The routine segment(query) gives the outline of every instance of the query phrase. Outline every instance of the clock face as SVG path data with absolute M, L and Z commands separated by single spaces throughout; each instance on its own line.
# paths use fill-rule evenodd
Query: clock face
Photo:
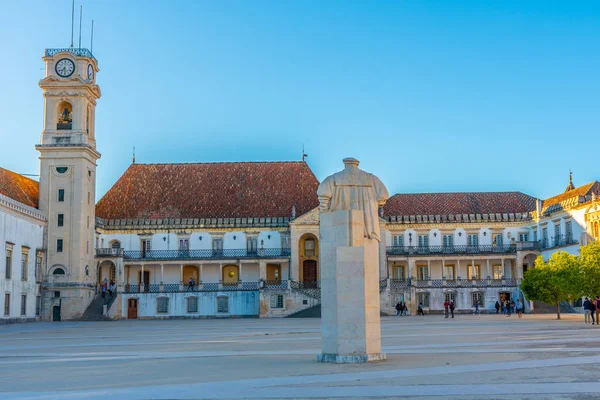
M 89 80 L 93 80 L 94 76 L 94 70 L 91 64 L 88 64 L 88 78 Z
M 74 71 L 75 67 L 75 66 L 72 60 L 68 59 L 65 58 L 58 61 L 55 67 L 55 69 L 58 75 L 62 77 L 68 77 L 72 75 Z

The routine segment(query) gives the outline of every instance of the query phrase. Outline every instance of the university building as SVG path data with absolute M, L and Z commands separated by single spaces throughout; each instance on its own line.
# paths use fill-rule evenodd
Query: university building
M 318 307 L 320 303 L 319 217 L 317 193 L 318 181 L 305 161 L 166 164 L 133 164 L 95 205 L 96 165 L 101 156 L 96 149 L 95 108 L 101 93 L 96 81 L 98 62 L 88 49 L 47 49 L 45 53 L 46 75 L 39 83 L 44 97 L 44 127 L 37 149 L 40 155 L 40 183 L 0 167 L 0 322 L 51 320 L 122 318 L 282 317 Z M 393 314 L 396 301 L 406 301 L 412 313 L 420 302 L 428 312 L 441 312 L 445 300 L 453 299 L 458 309 L 470 312 L 478 300 L 482 309 L 492 310 L 497 300 L 524 297 L 518 287 L 525 271 L 534 266 L 535 257 L 563 249 L 577 255 L 579 246 L 600 238 L 600 185 L 597 181 L 575 188 L 571 181 L 563 194 L 543 200 L 518 192 L 395 194 L 381 210 L 381 240 L 379 255 L 381 312 Z M 116 284 L 113 295 L 100 295 L 103 282 Z

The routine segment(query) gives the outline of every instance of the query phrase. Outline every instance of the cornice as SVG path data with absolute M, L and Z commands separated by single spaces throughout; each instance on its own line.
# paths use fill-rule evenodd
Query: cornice
M 0 207 L 22 214 L 26 216 L 34 219 L 41 223 L 45 223 L 46 221 L 45 215 L 39 210 L 35 208 L 28 206 L 0 193 Z

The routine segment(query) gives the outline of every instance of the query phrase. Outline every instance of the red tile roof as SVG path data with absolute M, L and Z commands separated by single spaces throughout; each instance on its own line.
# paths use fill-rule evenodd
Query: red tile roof
M 319 205 L 316 193 L 319 183 L 306 162 L 232 162 L 228 163 L 157 164 L 132 164 L 96 205 L 96 216 L 106 219 L 117 219 L 140 218 L 150 219 L 173 218 L 225 218 L 290 217 L 294 206 L 297 217 Z
M 580 203 L 579 196 L 589 196 L 593 193 L 600 196 L 600 182 L 594 181 L 584 185 L 564 192 L 558 195 L 549 198 L 543 201 L 542 210 L 542 214 L 550 213 L 558 211 L 573 205 L 576 205 Z
M 39 183 L 36 181 L 11 171 L 1 168 L 0 169 L 0 193 L 12 199 L 31 207 L 38 208 L 39 190 Z
M 384 216 L 427 215 L 487 214 L 506 213 L 527 213 L 535 210 L 535 198 L 520 192 L 467 192 L 463 193 L 433 193 L 399 194 L 392 196 L 385 205 L 383 210 Z

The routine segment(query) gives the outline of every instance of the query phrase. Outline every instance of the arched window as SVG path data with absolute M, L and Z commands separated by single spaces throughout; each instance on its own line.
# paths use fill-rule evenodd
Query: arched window
M 67 101 L 63 101 L 60 105 L 58 111 L 57 130 L 72 130 L 72 115 L 73 109 L 71 104 Z
M 304 252 L 306 257 L 311 257 L 315 256 L 315 240 L 311 238 L 305 240 L 304 247 Z
M 55 270 L 54 268 L 53 275 L 65 275 L 65 272 L 63 268 L 56 268 Z
M 112 241 L 110 245 L 112 249 L 117 249 L 121 248 L 121 243 L 117 240 L 113 240 L 115 241 Z
M 217 313 L 228 313 L 229 311 L 229 297 L 225 296 L 218 296 L 217 299 Z

